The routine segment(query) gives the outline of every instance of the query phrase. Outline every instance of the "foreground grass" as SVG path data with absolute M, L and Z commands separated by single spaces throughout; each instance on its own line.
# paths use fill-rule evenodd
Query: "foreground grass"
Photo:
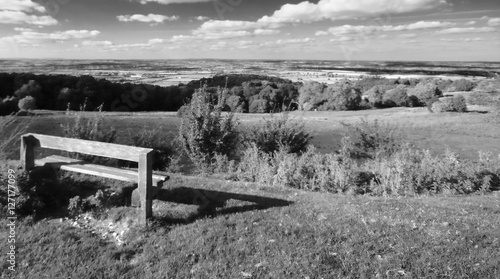
M 377 278 L 500 278 L 500 196 L 498 192 L 480 196 L 455 196 L 404 198 L 380 198 L 361 196 L 350 196 L 305 192 L 288 189 L 263 188 L 256 185 L 203 178 L 177 176 L 169 182 L 169 190 L 194 189 L 242 193 L 291 201 L 289 206 L 262 206 L 232 199 L 207 213 L 194 204 L 183 204 L 155 201 L 155 220 L 148 230 L 133 228 L 124 236 L 125 244 L 119 247 L 85 230 L 75 228 L 65 222 L 47 219 L 36 222 L 26 219 L 19 221 L 17 228 L 18 265 L 15 273 L 9 275 L 5 261 L 2 257 L 2 277 L 29 278 Z M 109 211 L 106 215 L 132 214 L 135 209 L 120 208 Z M 196 197 L 185 193 L 179 199 L 194 201 Z M 1 252 L 6 250 L 7 241 L 2 241 Z M 5 226 L 6 221 L 3 217 L 0 225 Z

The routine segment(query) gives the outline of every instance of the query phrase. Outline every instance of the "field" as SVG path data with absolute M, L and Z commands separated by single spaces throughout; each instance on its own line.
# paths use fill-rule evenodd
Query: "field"
M 147 230 L 134 226 L 135 209 L 121 206 L 109 208 L 92 216 L 78 219 L 50 216 L 38 221 L 28 218 L 18 220 L 16 228 L 18 260 L 15 273 L 9 273 L 2 251 L 2 277 L 13 278 L 162 278 L 500 278 L 500 196 L 498 191 L 481 195 L 450 195 L 407 197 L 374 197 L 311 192 L 281 187 L 270 187 L 248 182 L 235 182 L 213 177 L 173 174 L 165 190 L 154 203 L 153 223 Z M 431 113 L 425 108 L 409 108 L 340 112 L 292 112 L 291 117 L 305 121 L 306 128 L 314 137 L 312 143 L 323 153 L 337 151 L 345 131 L 343 124 L 376 119 L 399 126 L 417 147 L 428 149 L 435 154 L 442 154 L 448 148 L 466 159 L 478 159 L 478 150 L 500 155 L 500 117 L 486 107 L 472 106 L 469 113 Z M 175 138 L 180 120 L 175 113 L 105 113 L 105 126 L 118 130 L 118 142 L 128 140 L 139 128 L 148 127 L 164 131 L 166 141 Z M 18 117 L 20 123 L 31 123 L 28 131 L 63 136 L 62 126 L 76 116 L 60 112 L 39 111 L 36 117 Z M 80 176 L 71 176 L 69 181 L 94 181 L 98 188 L 121 189 L 121 183 Z M 237 114 L 243 129 L 256 125 L 268 114 Z M 7 251 L 7 241 L 3 241 L 0 250 Z M 1 225 L 6 226 L 7 219 L 2 217 Z M 9 161 L 8 165 L 16 165 L 17 161 Z M 18 159 L 16 151 L 11 159 Z

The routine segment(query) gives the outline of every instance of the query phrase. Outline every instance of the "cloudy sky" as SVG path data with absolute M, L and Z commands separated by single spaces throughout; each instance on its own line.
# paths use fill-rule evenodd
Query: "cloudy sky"
M 312 0 L 308 1 L 284 0 L 37 0 L 0 0 L 0 58 L 55 58 L 96 59 L 172 59 L 195 58 L 364 60 L 409 60 L 500 61 L 500 0 Z

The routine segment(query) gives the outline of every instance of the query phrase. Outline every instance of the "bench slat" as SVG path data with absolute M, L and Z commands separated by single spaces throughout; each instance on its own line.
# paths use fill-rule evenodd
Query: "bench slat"
M 135 162 L 139 162 L 139 155 L 153 152 L 153 149 L 122 145 L 85 140 L 52 136 L 40 134 L 24 134 L 22 137 L 29 141 L 31 146 L 59 150 L 64 150 L 70 152 L 75 152 L 90 155 L 106 157 L 131 161 Z
M 52 155 L 44 158 L 35 160 L 35 165 L 40 166 L 47 164 L 62 170 L 69 171 L 98 176 L 124 181 L 138 183 L 138 172 L 133 170 L 117 168 L 93 164 L 86 163 L 83 161 L 56 155 Z M 153 184 L 161 187 L 164 181 L 168 180 L 168 176 L 164 176 L 155 174 L 153 176 Z

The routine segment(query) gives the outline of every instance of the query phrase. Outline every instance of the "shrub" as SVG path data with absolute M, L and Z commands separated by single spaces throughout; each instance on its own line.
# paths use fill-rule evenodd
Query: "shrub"
M 222 115 L 222 111 L 224 102 L 224 90 L 219 90 L 219 96 L 217 105 L 210 103 L 210 97 L 203 87 L 195 92 L 189 106 L 188 114 L 183 116 L 179 130 L 179 140 L 184 151 L 200 171 L 210 171 L 210 168 L 216 155 L 223 155 L 230 156 L 235 152 L 238 139 L 237 122 L 234 118 L 234 114 L 230 113 L 225 116 Z
M 369 161 L 365 167 L 375 174 L 375 178 L 372 184 L 371 190 L 377 195 L 410 195 L 430 193 L 433 194 L 445 193 L 452 194 L 467 194 L 477 192 L 486 192 L 496 189 L 500 186 L 500 158 L 492 160 L 488 154 L 481 154 L 479 162 L 469 161 L 462 161 L 452 152 L 448 150 L 444 155 L 433 157 L 429 151 L 421 151 L 410 148 L 404 148 L 393 156 L 379 161 Z
M 72 138 L 110 143 L 114 143 L 116 139 L 116 130 L 113 128 L 103 128 L 103 116 L 101 112 L 95 113 L 92 117 L 88 117 L 84 116 L 83 112 L 80 112 L 75 119 L 74 123 L 68 123 L 63 126 L 64 136 L 70 138 Z M 109 159 L 100 158 L 95 156 L 78 154 L 70 154 L 70 156 L 76 158 L 91 162 L 102 163 Z
M 454 97 L 447 97 L 439 99 L 439 101 L 435 102 L 432 106 L 432 111 L 436 113 L 447 112 L 465 112 L 467 111 L 467 107 L 465 98 L 461 95 L 458 95 Z
M 129 135 L 130 142 L 125 142 L 125 144 L 146 148 L 150 148 L 155 150 L 152 168 L 155 170 L 164 170 L 169 167 L 170 167 L 171 163 L 177 160 L 179 155 L 177 151 L 177 142 L 168 140 L 163 128 L 159 127 L 154 128 L 150 127 L 143 127 L 142 130 L 135 132 L 135 135 Z M 125 161 L 120 161 L 121 166 L 133 167 L 136 168 L 138 164 L 133 162 Z
M 432 83 L 427 83 L 421 82 L 413 88 L 409 88 L 406 93 L 410 96 L 416 96 L 418 99 L 421 105 L 427 105 L 431 104 L 435 101 L 437 97 L 441 97 L 442 96 L 442 92 L 443 91 L 439 90 L 438 86 Z
M 404 86 L 398 86 L 398 87 L 387 91 L 383 96 L 383 106 L 386 107 L 392 107 L 396 106 L 399 107 L 410 106 L 411 101 Z
M 250 129 L 246 134 L 245 143 L 249 146 L 255 144 L 259 151 L 267 153 L 273 153 L 277 151 L 282 147 L 286 147 L 290 153 L 295 153 L 304 152 L 309 144 L 311 137 L 305 130 L 305 123 L 301 121 L 291 121 L 288 113 L 284 113 L 279 117 L 272 116 L 268 119 L 264 119 L 264 123 L 259 123 L 259 125 Z
M 19 191 L 19 196 L 16 205 L 17 212 L 22 216 L 33 215 L 37 217 L 45 213 L 53 212 L 61 208 L 64 203 L 67 202 L 67 188 L 58 181 L 57 176 L 53 169 L 47 166 L 48 167 L 39 167 L 29 172 L 22 172 L 17 178 L 17 184 Z
M 451 83 L 446 90 L 447 92 L 464 91 L 471 91 L 476 87 L 476 83 L 466 79 L 459 79 L 461 80 L 456 80 Z
M 0 160 L 6 160 L 9 155 L 13 154 L 16 149 L 11 147 L 17 146 L 20 139 L 20 136 L 26 132 L 29 126 L 33 121 L 33 119 L 26 123 L 20 124 L 14 115 L 7 115 L 9 116 L 0 117 Z
M 24 110 L 33 110 L 37 108 L 36 104 L 36 100 L 32 97 L 30 96 L 28 96 L 20 100 L 19 101 L 18 105 L 19 109 Z
M 389 156 L 401 150 L 405 142 L 405 137 L 399 127 L 381 123 L 376 119 L 371 123 L 363 119 L 360 123 L 352 124 L 340 123 L 348 130 L 342 141 L 342 147 L 345 153 L 354 158 L 363 158 L 372 159 Z

